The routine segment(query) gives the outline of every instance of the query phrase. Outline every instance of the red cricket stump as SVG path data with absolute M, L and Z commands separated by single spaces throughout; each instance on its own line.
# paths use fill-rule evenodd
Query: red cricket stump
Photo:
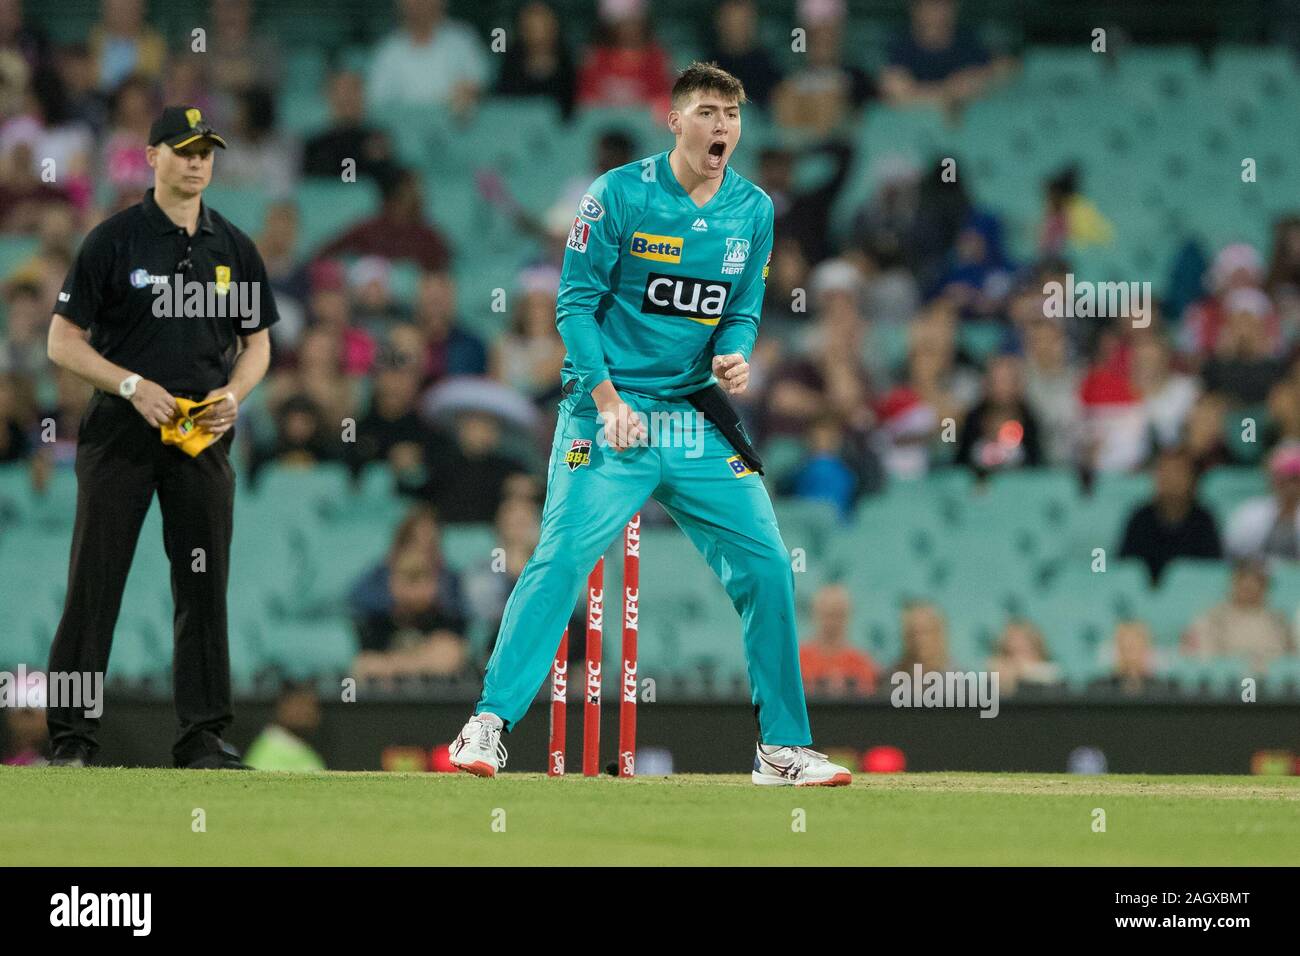
M 622 665 L 619 725 L 619 753 L 618 776 L 628 778 L 634 776 L 635 770 L 637 683 L 637 647 L 639 612 L 640 513 L 630 520 L 625 529 L 624 539 Z
M 599 776 L 599 768 L 602 662 L 603 604 L 603 575 L 604 561 L 603 557 L 598 560 L 588 579 L 587 629 L 586 634 L 586 667 L 584 725 L 583 775 L 587 777 Z
M 568 628 L 565 627 L 553 665 L 551 679 L 550 743 L 549 747 L 548 776 L 562 776 L 565 772 L 565 758 L 567 743 L 567 676 L 569 653 Z

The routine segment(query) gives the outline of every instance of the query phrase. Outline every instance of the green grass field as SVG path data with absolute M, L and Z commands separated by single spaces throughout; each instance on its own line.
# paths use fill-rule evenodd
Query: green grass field
M 746 775 L 592 780 L 509 773 L 496 780 L 433 774 L 337 773 L 306 775 L 94 768 L 86 770 L 0 768 L 0 856 L 7 865 L 117 865 L 764 864 L 932 865 L 936 864 L 1223 865 L 1289 864 L 1300 860 L 1300 778 L 920 774 L 857 777 L 850 789 L 755 789 Z M 1106 833 L 1092 830 L 1095 808 L 1105 810 Z M 203 810 L 207 832 L 193 831 L 196 808 Z

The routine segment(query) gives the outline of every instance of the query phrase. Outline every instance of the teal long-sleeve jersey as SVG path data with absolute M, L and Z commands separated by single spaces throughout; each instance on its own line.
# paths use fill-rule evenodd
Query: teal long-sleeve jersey
M 567 350 L 562 376 L 566 387 L 572 379 L 585 392 L 609 378 L 617 390 L 662 398 L 676 398 L 709 385 L 713 355 L 741 353 L 748 361 L 757 333 L 773 239 L 773 203 L 768 195 L 728 166 L 718 191 L 704 206 L 697 206 L 673 174 L 666 151 L 609 171 L 597 178 L 579 204 L 567 242 L 556 314 L 557 327 Z

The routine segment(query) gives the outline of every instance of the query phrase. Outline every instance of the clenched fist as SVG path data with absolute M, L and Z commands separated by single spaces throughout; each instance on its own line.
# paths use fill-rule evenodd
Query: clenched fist
M 749 364 L 739 352 L 731 354 L 714 356 L 712 363 L 712 371 L 720 386 L 729 394 L 736 395 L 743 394 L 747 388 L 749 377 Z

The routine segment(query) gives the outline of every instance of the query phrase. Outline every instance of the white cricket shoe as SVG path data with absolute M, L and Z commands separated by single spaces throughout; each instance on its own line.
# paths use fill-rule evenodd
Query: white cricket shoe
M 751 777 L 754 784 L 762 786 L 845 786 L 851 784 L 852 776 L 849 770 L 830 762 L 826 755 L 805 747 L 789 746 L 769 749 L 770 753 L 765 752 L 760 744 L 756 749 L 753 771 Z
M 476 714 L 470 719 L 449 747 L 450 762 L 457 768 L 480 777 L 494 777 L 499 769 L 504 768 L 508 755 L 506 749 L 500 740 L 503 727 L 501 719 L 492 713 Z

